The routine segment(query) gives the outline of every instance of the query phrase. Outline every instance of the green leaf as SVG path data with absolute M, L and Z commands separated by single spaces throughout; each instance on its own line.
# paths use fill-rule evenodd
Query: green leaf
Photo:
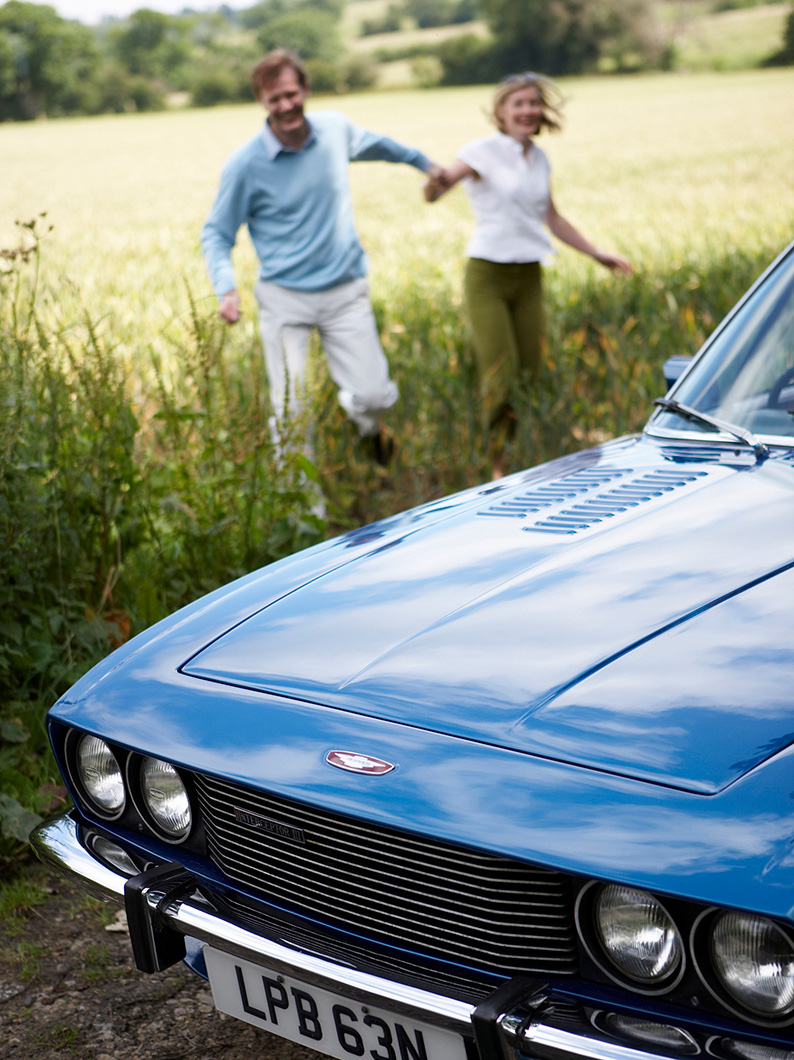
M 0 726 L 0 736 L 4 742 L 11 743 L 23 743 L 29 739 L 30 733 L 18 718 L 5 719 Z
M 24 843 L 28 842 L 30 831 L 44 820 L 38 815 L 28 810 L 14 799 L 9 796 L 0 793 L 0 832 L 8 838 L 12 838 Z

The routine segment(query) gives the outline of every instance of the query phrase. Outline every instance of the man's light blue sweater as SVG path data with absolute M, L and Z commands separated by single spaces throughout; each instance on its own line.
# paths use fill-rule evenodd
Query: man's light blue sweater
M 246 223 L 260 263 L 259 278 L 291 289 L 317 291 L 364 276 L 367 271 L 366 257 L 355 229 L 348 177 L 348 162 L 381 160 L 409 164 L 426 172 L 432 163 L 422 152 L 353 125 L 340 111 L 321 111 L 310 115 L 310 136 L 299 152 L 283 148 L 268 127 L 232 154 L 224 168 L 215 201 L 201 234 L 201 244 L 215 293 L 220 297 L 236 288 L 231 253 L 239 227 Z

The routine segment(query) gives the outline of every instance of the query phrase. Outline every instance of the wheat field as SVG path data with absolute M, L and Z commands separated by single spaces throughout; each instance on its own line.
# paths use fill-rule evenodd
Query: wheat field
M 19 239 L 14 224 L 44 213 L 52 229 L 43 248 L 44 312 L 62 328 L 78 327 L 86 310 L 99 325 L 105 339 L 134 363 L 138 350 L 151 345 L 168 347 L 179 335 L 189 305 L 188 292 L 210 312 L 213 304 L 198 246 L 198 233 L 213 197 L 222 164 L 231 151 L 260 128 L 262 112 L 253 105 L 0 126 L 0 248 L 14 246 Z M 664 75 L 578 79 L 560 82 L 568 100 L 564 132 L 540 140 L 552 159 L 556 206 L 594 240 L 622 251 L 648 276 L 674 261 L 704 261 L 737 248 L 781 248 L 794 232 L 794 139 L 791 135 L 794 71 L 783 69 L 715 75 Z M 409 168 L 372 163 L 350 167 L 359 229 L 371 259 L 373 293 L 387 303 L 394 285 L 419 284 L 430 296 L 456 299 L 465 247 L 473 222 L 461 188 L 431 208 L 421 200 L 421 175 Z M 357 95 L 311 100 L 310 108 L 341 108 L 356 122 L 418 146 L 439 162 L 450 161 L 459 145 L 490 130 L 485 114 L 491 90 L 487 86 Z M 256 339 L 250 290 L 256 265 L 245 233 L 241 232 L 235 257 L 247 314 L 233 341 L 247 343 Z M 591 264 L 563 247 L 554 269 L 559 282 L 575 283 Z

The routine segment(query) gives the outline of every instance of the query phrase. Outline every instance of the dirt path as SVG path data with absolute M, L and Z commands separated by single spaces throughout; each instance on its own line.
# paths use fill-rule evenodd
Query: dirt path
M 121 924 L 114 922 L 117 907 L 105 907 L 70 889 L 63 880 L 33 866 L 28 873 L 47 891 L 45 900 L 23 916 L 7 918 L 0 926 L 0 1058 L 12 1060 L 188 1060 L 319 1060 L 317 1055 L 214 1011 L 209 985 L 179 964 L 163 973 L 143 975 L 134 968 L 129 940 Z

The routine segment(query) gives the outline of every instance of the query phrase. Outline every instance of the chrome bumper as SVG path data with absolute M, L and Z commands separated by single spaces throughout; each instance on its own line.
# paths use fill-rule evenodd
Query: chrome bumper
M 198 893 L 186 893 L 185 874 L 174 871 L 167 882 L 147 885 L 142 872 L 136 901 L 143 910 L 146 926 L 142 928 L 140 909 L 130 935 L 148 931 L 154 948 L 156 932 L 165 933 L 169 939 L 189 937 L 243 959 L 262 964 L 269 969 L 360 1002 L 455 1031 L 475 1042 L 480 1060 L 515 1060 L 515 1056 L 546 1060 L 682 1060 L 680 1051 L 659 1049 L 653 1051 L 615 1040 L 584 1018 L 572 1030 L 570 1018 L 560 1021 L 555 1016 L 555 994 L 544 983 L 528 980 L 507 984 L 477 1006 L 375 976 L 299 951 L 241 928 L 210 908 Z M 31 834 L 32 846 L 43 863 L 67 876 L 97 898 L 125 904 L 125 890 L 130 893 L 128 878 L 102 864 L 81 841 L 81 827 L 68 813 L 44 823 Z
M 153 916 L 170 930 L 297 979 L 344 995 L 361 1003 L 379 1006 L 472 1036 L 473 1005 L 364 973 L 285 946 L 231 923 L 206 905 L 198 894 L 168 900 L 167 889 L 155 885 L 146 890 L 144 898 Z M 46 822 L 32 832 L 31 842 L 36 853 L 43 862 L 80 884 L 96 898 L 125 904 L 126 877 L 99 862 L 80 840 L 80 826 L 67 814 Z

